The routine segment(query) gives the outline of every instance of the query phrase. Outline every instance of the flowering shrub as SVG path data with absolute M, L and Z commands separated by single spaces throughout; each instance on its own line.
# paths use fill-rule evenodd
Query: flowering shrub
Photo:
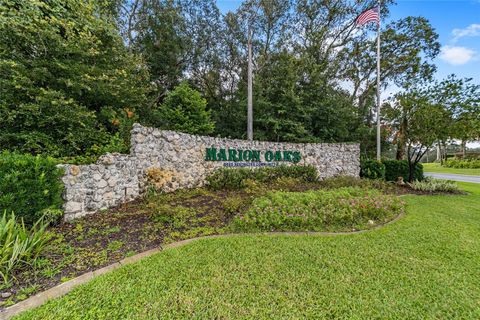
M 232 223 L 233 229 L 237 231 L 319 231 L 358 228 L 364 227 L 369 224 L 375 224 L 384 222 L 401 213 L 404 206 L 402 201 L 396 197 L 383 194 L 376 190 L 351 187 L 332 190 L 315 190 L 304 192 L 269 192 L 263 197 L 255 199 L 249 210 L 244 214 L 235 218 Z

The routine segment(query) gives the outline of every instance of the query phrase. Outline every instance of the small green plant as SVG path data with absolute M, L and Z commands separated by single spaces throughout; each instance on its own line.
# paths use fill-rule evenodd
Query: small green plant
M 257 196 L 264 195 L 267 190 L 265 187 L 265 185 L 255 180 L 249 179 L 245 179 L 243 182 L 243 188 L 246 193 Z
M 125 244 L 121 241 L 116 240 L 109 242 L 107 246 L 107 250 L 110 251 L 117 251 L 123 247 L 124 245 Z
M 11 280 L 13 272 L 20 268 L 33 264 L 46 245 L 50 237 L 46 230 L 47 224 L 41 219 L 36 222 L 30 229 L 26 227 L 22 219 L 18 221 L 14 214 L 7 215 L 6 210 L 0 220 L 0 275 L 5 283 Z
M 19 300 L 24 300 L 34 293 L 39 290 L 40 286 L 37 284 L 35 284 L 28 287 L 24 287 L 19 290 L 16 296 L 16 299 Z
M 163 204 L 157 205 L 155 207 L 157 211 L 153 216 L 153 220 L 158 223 L 165 224 L 170 227 L 174 229 L 180 229 L 188 227 L 189 221 L 196 216 L 196 212 L 194 208 L 187 207 L 181 206 L 174 206 L 167 204 Z
M 108 235 L 120 232 L 121 230 L 122 229 L 118 226 L 114 226 L 112 227 L 107 229 L 103 231 L 103 234 Z
M 64 214 L 63 210 L 56 208 L 49 207 L 41 211 L 42 216 L 45 222 L 49 223 L 51 225 L 55 225 L 59 223 L 62 219 Z
M 223 203 L 223 205 L 224 209 L 227 214 L 234 214 L 239 212 L 246 204 L 246 203 L 245 199 L 239 196 L 234 196 L 227 198 Z
M 415 181 L 409 184 L 412 189 L 420 191 L 433 192 L 448 192 L 455 193 L 459 192 L 458 185 L 454 181 L 439 179 L 428 178 L 422 181 Z
M 131 250 L 125 253 L 125 257 L 129 257 L 133 256 L 137 254 L 137 251 Z

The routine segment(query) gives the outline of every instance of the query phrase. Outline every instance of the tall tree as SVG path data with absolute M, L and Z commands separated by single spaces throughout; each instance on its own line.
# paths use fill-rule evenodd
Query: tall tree
M 406 157 L 408 161 L 410 174 L 409 181 L 412 182 L 414 169 L 416 165 L 430 148 L 434 145 L 434 143 L 448 134 L 449 127 L 452 117 L 452 113 L 442 105 L 432 99 L 432 87 L 425 88 L 415 88 L 405 92 L 398 93 L 393 101 L 384 105 L 384 114 L 385 118 L 389 123 L 392 129 L 392 135 L 398 135 L 399 131 L 406 144 Z
M 453 139 L 457 139 L 461 141 L 462 151 L 465 155 L 466 143 L 473 140 L 480 139 L 480 85 L 472 83 L 472 79 L 458 79 L 455 75 L 451 75 L 440 82 L 435 84 L 433 92 L 433 98 L 451 112 L 453 116 L 453 122 L 449 128 L 450 129 L 448 138 Z M 445 144 L 445 139 L 439 142 Z
M 401 88 L 409 88 L 414 79 L 422 79 L 423 81 L 431 79 L 436 68 L 432 60 L 438 55 L 440 47 L 437 34 L 428 20 L 422 17 L 408 17 L 392 22 L 386 25 L 381 32 L 381 83 L 384 88 L 391 83 Z M 368 39 L 364 33 L 341 51 L 347 60 L 344 71 L 344 77 L 353 85 L 352 98 L 357 100 L 360 111 L 367 121 L 372 121 L 373 114 L 370 96 L 375 94 L 376 88 L 376 39 Z
M 131 122 L 137 108 L 144 104 L 148 87 L 148 72 L 141 58 L 126 49 L 110 16 L 104 14 L 94 1 L 75 0 L 55 1 L 31 1 L 9 0 L 0 4 L 0 103 L 2 118 L 0 125 L 0 147 L 24 152 L 39 153 L 44 152 L 57 156 L 66 156 L 84 153 L 99 145 L 109 143 L 109 133 L 114 133 L 125 123 Z

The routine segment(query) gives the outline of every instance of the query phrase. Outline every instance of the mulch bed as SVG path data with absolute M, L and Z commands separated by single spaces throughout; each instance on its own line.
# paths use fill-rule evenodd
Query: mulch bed
M 221 233 L 223 227 L 227 225 L 232 217 L 224 213 L 221 199 L 228 197 L 230 193 L 222 192 L 217 192 L 214 197 L 209 195 L 198 195 L 182 197 L 177 197 L 170 203 L 173 205 L 194 208 L 198 222 L 191 226 L 175 228 L 163 222 L 157 222 L 155 208 L 149 208 L 145 206 L 145 200 L 138 200 L 107 211 L 89 215 L 71 222 L 65 222 L 50 228 L 52 239 L 40 261 L 41 265 L 35 270 L 25 270 L 14 275 L 15 279 L 11 287 L 1 290 L 0 309 L 26 298 L 36 292 L 40 292 L 87 272 L 95 270 L 119 261 L 128 256 L 158 247 L 167 242 L 171 242 L 190 237 L 186 231 L 198 230 L 194 236 Z

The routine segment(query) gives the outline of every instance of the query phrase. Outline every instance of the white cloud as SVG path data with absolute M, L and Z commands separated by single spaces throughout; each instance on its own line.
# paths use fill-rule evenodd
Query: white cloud
M 465 37 L 475 37 L 480 36 L 480 24 L 472 24 L 467 27 L 463 29 L 457 29 L 457 28 L 452 30 L 452 34 L 454 37 L 452 41 L 455 42 L 459 39 Z
M 447 45 L 441 48 L 440 58 L 446 62 L 453 65 L 461 65 L 465 64 L 474 59 L 476 55 L 475 51 L 465 47 L 455 46 L 449 46 Z

